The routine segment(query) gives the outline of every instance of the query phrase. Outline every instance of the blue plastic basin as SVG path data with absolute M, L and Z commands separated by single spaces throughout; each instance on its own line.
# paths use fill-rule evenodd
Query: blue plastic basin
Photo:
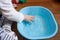
M 22 8 L 19 12 L 24 14 L 31 15 L 35 17 L 31 23 L 24 21 L 20 23 L 19 21 L 17 24 L 17 29 L 19 33 L 23 36 L 28 39 L 47 39 L 52 37 L 55 36 L 58 30 L 58 26 L 54 17 L 51 11 L 48 9 L 44 7 L 40 6 L 30 6 Z

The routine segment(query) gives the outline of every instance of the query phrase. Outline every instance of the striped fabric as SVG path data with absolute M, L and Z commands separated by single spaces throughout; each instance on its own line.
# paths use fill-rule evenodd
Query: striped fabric
M 7 29 L 1 28 L 0 29 L 0 36 L 1 40 L 18 40 L 17 37 L 13 31 Z M 8 30 L 8 31 L 7 32 L 7 30 Z
M 3 40 L 18 40 L 17 37 L 13 31 L 3 28 L 0 28 L 0 39 Z M 7 32 L 7 30 L 8 30 L 8 31 Z
M 12 22 L 8 20 L 2 16 L 1 18 L 0 16 L 0 40 L 18 40 L 17 36 L 16 35 L 11 29 Z

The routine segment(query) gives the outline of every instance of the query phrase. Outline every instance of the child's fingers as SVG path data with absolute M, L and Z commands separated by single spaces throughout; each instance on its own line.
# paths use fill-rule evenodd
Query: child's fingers
M 30 16 L 29 21 L 31 24 L 34 18 L 34 16 Z
M 31 16 L 31 18 L 34 18 L 34 16 Z

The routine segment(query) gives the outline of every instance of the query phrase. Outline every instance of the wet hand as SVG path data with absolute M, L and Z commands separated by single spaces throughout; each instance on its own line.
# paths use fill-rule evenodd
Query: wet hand
M 29 22 L 31 22 L 34 18 L 34 16 L 26 15 L 24 15 L 24 18 L 26 19 L 23 19 Z

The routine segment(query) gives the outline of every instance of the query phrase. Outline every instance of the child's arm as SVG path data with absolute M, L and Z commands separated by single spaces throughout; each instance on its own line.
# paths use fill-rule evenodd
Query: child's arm
M 33 18 L 33 16 L 29 16 L 23 15 L 23 14 L 16 11 L 13 6 L 11 0 L 0 0 L 0 8 L 2 12 L 2 13 L 7 19 L 18 22 L 20 21 L 20 22 L 24 20 L 29 21 L 31 21 Z
M 2 12 L 2 13 L 7 19 L 18 22 L 20 21 L 20 23 L 23 19 L 24 21 L 24 15 L 22 13 L 18 13 L 14 8 L 12 4 L 11 0 L 0 0 L 0 8 Z

